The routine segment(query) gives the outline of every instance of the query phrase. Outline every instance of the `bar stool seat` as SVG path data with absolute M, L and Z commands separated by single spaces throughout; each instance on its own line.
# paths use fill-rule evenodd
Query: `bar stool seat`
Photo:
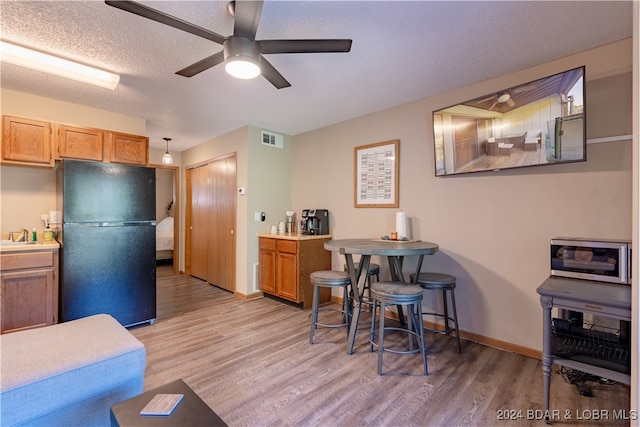
M 403 282 L 384 282 L 376 282 L 371 285 L 371 295 L 373 302 L 373 316 L 370 337 L 370 349 L 373 353 L 374 347 L 378 347 L 378 375 L 382 375 L 383 354 L 385 351 L 398 354 L 408 354 L 421 352 L 424 369 L 424 375 L 428 375 L 426 352 L 422 322 L 422 312 L 421 305 L 423 298 L 423 290 L 420 286 Z M 385 312 L 387 304 L 399 306 L 406 305 L 409 319 L 407 328 L 385 326 Z M 387 331 L 401 331 L 406 333 L 409 339 L 409 350 L 402 350 L 384 347 L 384 338 Z M 377 329 L 376 322 L 378 307 L 380 317 Z M 414 337 L 418 343 L 417 350 L 413 346 Z M 379 336 L 376 344 L 376 334 Z
M 443 301 L 443 313 L 423 313 L 423 316 L 431 315 L 443 318 L 445 323 L 444 329 L 423 328 L 427 331 L 449 335 L 454 331 L 457 341 L 458 353 L 461 353 L 461 346 L 458 325 L 457 313 L 455 299 L 456 277 L 447 274 L 431 272 L 424 272 L 419 274 L 417 280 L 415 273 L 410 276 L 411 283 L 414 283 L 426 290 L 437 291 L 442 291 Z M 450 294 L 452 309 L 451 315 L 448 310 L 447 291 Z M 449 326 L 449 322 L 453 322 L 453 326 Z
M 323 327 L 332 328 L 345 327 L 347 334 L 348 334 L 351 315 L 350 311 L 351 303 L 349 296 L 350 275 L 346 272 L 329 270 L 314 271 L 310 275 L 310 280 L 314 287 L 313 300 L 311 318 L 311 326 L 309 342 L 313 344 L 315 330 L 318 326 Z M 338 288 L 343 288 L 343 305 L 341 309 L 331 307 L 319 308 L 320 290 L 321 287 Z M 331 324 L 318 322 L 318 317 L 320 312 L 338 312 L 343 314 L 343 322 Z

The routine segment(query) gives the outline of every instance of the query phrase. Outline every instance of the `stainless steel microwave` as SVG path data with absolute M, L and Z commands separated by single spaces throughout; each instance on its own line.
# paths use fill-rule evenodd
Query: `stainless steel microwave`
M 571 238 L 553 238 L 550 245 L 551 275 L 556 276 L 582 279 L 620 284 L 631 284 L 631 242 L 622 240 Z

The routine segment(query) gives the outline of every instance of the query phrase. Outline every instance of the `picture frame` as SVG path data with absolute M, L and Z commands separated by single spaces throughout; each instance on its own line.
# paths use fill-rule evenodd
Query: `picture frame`
M 399 208 L 399 171 L 398 162 L 399 140 L 393 140 L 354 147 L 354 207 L 359 208 L 368 208 L 372 207 L 385 208 Z

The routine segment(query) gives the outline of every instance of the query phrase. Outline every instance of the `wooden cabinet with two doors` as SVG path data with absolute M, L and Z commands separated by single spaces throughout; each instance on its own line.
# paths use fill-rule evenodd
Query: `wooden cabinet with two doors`
M 56 160 L 65 158 L 137 165 L 145 166 L 148 162 L 148 137 L 140 136 L 105 130 L 72 126 L 68 125 L 11 116 L 3 116 L 2 131 L 2 163 L 52 167 Z
M 58 258 L 59 254 L 58 248 L 1 252 L 0 257 L 0 294 L 0 333 L 4 333 L 45 326 L 52 325 L 58 322 Z
M 289 239 L 264 237 L 259 237 L 259 253 L 260 289 L 265 293 L 279 297 L 298 304 L 303 308 L 311 308 L 313 301 L 313 286 L 310 281 L 310 274 L 315 271 L 331 269 L 331 253 L 324 249 L 324 243 L 331 238 L 307 238 L 303 236 Z M 327 288 L 321 288 L 320 297 L 320 303 L 331 301 L 331 290 Z

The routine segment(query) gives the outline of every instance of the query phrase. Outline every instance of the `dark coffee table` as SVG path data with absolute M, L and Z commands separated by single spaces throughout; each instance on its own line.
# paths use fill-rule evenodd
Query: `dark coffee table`
M 111 407 L 111 427 L 140 427 L 183 426 L 187 427 L 200 426 L 226 427 L 227 425 L 216 413 L 211 410 L 189 386 L 180 379 L 149 391 L 125 401 L 116 404 Z M 183 399 L 171 414 L 167 416 L 143 416 L 139 414 L 142 409 L 155 395 L 160 394 L 184 394 Z

